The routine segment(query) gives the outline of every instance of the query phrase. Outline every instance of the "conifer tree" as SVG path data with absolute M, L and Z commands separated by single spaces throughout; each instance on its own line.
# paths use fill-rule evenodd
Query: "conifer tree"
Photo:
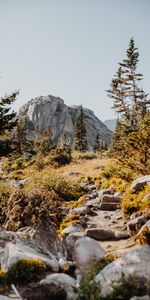
M 41 152 L 42 154 L 47 155 L 53 148 L 52 134 L 51 128 L 50 125 L 47 129 L 46 128 L 44 132 L 42 135 L 39 131 L 38 126 L 36 129 L 35 139 L 34 142 L 35 148 L 37 152 Z
M 26 133 L 27 127 L 27 122 L 26 118 L 23 118 L 21 117 L 17 119 L 17 123 L 16 127 L 12 136 L 15 153 L 16 151 L 18 154 L 22 154 L 27 151 L 30 150 L 31 144 L 29 140 L 27 138 L 27 131 Z
M 16 126 L 16 121 L 15 116 L 16 118 L 16 113 L 13 111 L 11 111 L 11 106 L 16 99 L 17 94 L 18 96 L 18 91 L 17 91 L 15 92 L 14 92 L 10 95 L 0 99 L 0 135 L 2 135 L 6 130 L 10 131 L 12 129 Z
M 82 152 L 86 151 L 88 147 L 86 133 L 87 135 L 85 124 L 85 118 L 83 108 L 84 107 L 80 106 L 77 113 L 76 121 L 74 131 L 73 146 L 74 150 L 76 150 Z
M 140 81 L 143 79 L 143 75 L 137 72 L 137 66 L 139 59 L 139 55 L 138 48 L 135 47 L 134 39 L 131 37 L 127 51 L 127 57 L 122 61 L 124 62 L 119 63 L 119 68 L 116 74 L 114 79 L 112 80 L 110 88 L 107 92 L 108 92 L 108 96 L 114 100 L 113 108 L 123 119 L 125 124 L 129 131 L 138 130 L 140 119 L 147 113 L 150 102 L 148 98 L 148 94 L 145 94 L 143 90 L 140 85 Z

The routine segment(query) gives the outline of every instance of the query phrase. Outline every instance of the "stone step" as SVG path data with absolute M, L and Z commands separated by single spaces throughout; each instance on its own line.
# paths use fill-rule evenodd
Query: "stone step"
M 99 209 L 101 210 L 110 211 L 114 211 L 118 209 L 119 208 L 119 204 L 117 203 L 112 203 L 114 202 L 110 203 L 103 203 L 101 204 Z
M 99 241 L 108 241 L 115 240 L 115 237 L 114 232 L 113 232 L 110 230 L 106 230 L 99 228 L 90 228 L 92 229 L 88 229 L 86 233 L 86 235 Z
M 117 203 L 117 204 L 121 202 L 121 197 L 119 196 L 107 195 L 103 195 L 101 199 L 101 203 L 103 204 L 104 203 Z

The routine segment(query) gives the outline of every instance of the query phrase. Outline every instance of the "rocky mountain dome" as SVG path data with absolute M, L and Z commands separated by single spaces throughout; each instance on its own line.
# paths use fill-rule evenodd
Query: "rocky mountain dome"
M 53 139 L 55 143 L 60 143 L 62 135 L 64 135 L 66 140 L 68 144 L 71 144 L 73 139 L 73 131 L 77 113 L 79 106 L 67 106 L 61 98 L 52 96 L 53 95 L 44 96 L 38 97 L 29 101 L 19 109 L 19 115 L 22 117 L 26 117 L 27 121 L 27 129 L 28 135 L 30 139 L 34 139 L 34 132 L 37 125 L 41 133 L 49 126 L 51 126 Z M 89 150 L 92 150 L 94 146 L 97 133 L 99 133 L 100 139 L 108 145 L 109 145 L 111 141 L 112 133 L 95 115 L 93 111 L 88 109 L 84 108 L 85 122 L 87 133 L 87 138 L 88 142 Z

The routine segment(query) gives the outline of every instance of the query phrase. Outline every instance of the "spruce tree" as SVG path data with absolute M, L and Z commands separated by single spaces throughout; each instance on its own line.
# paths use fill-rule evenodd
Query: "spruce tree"
M 54 147 L 52 139 L 52 133 L 50 125 L 47 129 L 46 128 L 44 132 L 42 135 L 39 131 L 38 127 L 36 128 L 34 144 L 35 148 L 36 151 L 41 153 L 45 155 L 47 155 L 53 148 Z
M 137 72 L 137 66 L 139 59 L 139 55 L 138 48 L 135 47 L 134 39 L 131 37 L 127 51 L 127 57 L 119 64 L 119 68 L 115 76 L 111 83 L 110 89 L 107 90 L 108 96 L 114 100 L 113 108 L 123 119 L 125 124 L 129 131 L 129 132 L 133 130 L 138 130 L 140 120 L 147 114 L 148 108 L 150 104 L 150 100 L 148 98 L 148 94 L 145 94 L 143 90 L 140 85 L 140 81 L 143 79 L 143 75 Z
M 74 150 L 80 151 L 81 152 L 85 152 L 87 150 L 88 146 L 87 139 L 86 135 L 87 135 L 85 124 L 85 118 L 83 108 L 84 107 L 80 106 L 77 113 L 76 121 L 74 129 L 73 146 Z
M 16 113 L 13 111 L 11 111 L 11 106 L 16 99 L 17 94 L 18 96 L 18 91 L 14 92 L 10 95 L 0 99 L 0 135 L 4 134 L 6 130 L 10 131 L 11 130 L 16 126 Z
M 17 122 L 16 127 L 12 136 L 12 140 L 14 147 L 15 152 L 21 155 L 21 154 L 25 154 L 24 153 L 31 150 L 31 143 L 27 138 L 27 131 L 26 133 L 27 127 L 27 122 L 26 118 L 19 117 L 17 120 Z

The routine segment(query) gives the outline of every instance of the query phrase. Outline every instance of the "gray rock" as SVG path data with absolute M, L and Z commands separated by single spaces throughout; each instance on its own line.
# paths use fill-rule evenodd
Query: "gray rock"
M 103 241 L 114 240 L 115 238 L 114 233 L 110 230 L 106 230 L 99 228 L 90 228 L 92 229 L 88 229 L 86 233 L 87 235 L 88 236 L 95 239 L 99 241 Z
M 19 300 L 19 298 L 14 298 L 13 296 L 13 298 L 2 295 L 0 295 L 0 300 Z
M 149 285 L 150 283 L 150 246 L 146 245 L 143 246 L 138 247 L 140 248 L 130 251 L 125 255 L 106 266 L 95 278 L 96 282 L 99 282 L 101 286 L 101 290 L 102 296 L 106 297 L 108 295 L 113 291 L 113 285 L 117 285 L 120 281 L 123 275 L 126 279 L 133 275 L 136 278 L 143 278 Z
M 55 142 L 61 144 L 61 137 L 63 133 L 65 135 L 66 143 L 70 146 L 72 143 L 74 126 L 78 109 L 77 105 L 73 107 L 68 107 L 61 98 L 49 95 L 47 96 L 43 96 L 33 99 L 26 104 L 21 107 L 18 114 L 22 117 L 26 117 L 28 126 L 27 127 L 27 133 L 29 138 L 32 139 L 34 138 L 34 128 L 38 127 L 42 133 L 49 125 L 52 129 L 52 137 Z M 96 136 L 99 132 L 100 138 L 109 145 L 111 141 L 112 134 L 110 130 L 94 115 L 93 111 L 88 109 L 84 109 L 85 120 L 85 124 L 87 131 L 87 137 L 89 149 L 90 151 L 94 148 Z
M 147 221 L 146 217 L 142 216 L 138 216 L 140 217 L 137 217 L 127 222 L 127 226 L 130 232 L 134 234 L 135 233 L 137 233 L 140 229 L 146 222 Z
M 79 224 L 73 224 L 75 225 L 71 225 L 62 230 L 62 235 L 67 234 L 67 235 L 75 232 L 82 231 L 83 229 L 83 227 Z
M 145 175 L 147 176 L 140 177 L 133 181 L 132 186 L 131 184 L 131 189 L 136 192 L 141 191 L 146 185 L 150 185 L 150 175 Z
M 84 236 L 86 234 L 83 232 L 74 232 L 76 233 L 72 233 L 65 237 L 65 240 L 63 240 L 63 245 L 65 245 L 65 249 L 67 252 L 67 259 L 72 260 L 73 260 L 73 255 L 76 241 Z
M 106 194 L 110 194 L 108 195 L 112 194 L 112 190 L 109 188 L 105 189 L 103 189 L 99 191 L 98 196 L 101 201 L 101 197 Z
M 105 257 L 105 252 L 101 246 L 93 239 L 92 239 L 89 237 L 82 237 L 76 241 L 74 249 L 74 259 L 77 270 L 76 271 L 82 276 L 86 275 L 89 271 L 90 268 L 93 264 L 94 263 L 98 262 Z
M 144 295 L 146 296 L 135 296 L 130 299 L 131 300 L 150 300 L 150 296 L 148 295 Z
M 118 192 L 114 193 L 114 196 L 117 197 L 121 197 L 122 195 L 122 193 L 121 192 Z
M 75 208 L 70 210 L 69 213 L 70 214 L 75 213 L 81 216 L 85 216 L 85 215 L 90 213 L 91 209 L 89 207 L 83 206 L 84 207 Z
M 66 274 L 61 273 L 57 273 L 55 274 L 49 275 L 44 278 L 44 279 L 40 281 L 40 285 L 43 286 L 48 285 L 55 284 L 63 288 L 65 291 L 67 295 L 66 300 L 74 300 L 75 298 L 75 294 L 76 280 L 68 275 Z
M 58 262 L 54 256 L 50 252 L 47 256 L 43 254 L 38 252 L 33 248 L 23 244 L 24 243 L 18 243 L 14 244 L 10 242 L 8 242 L 4 250 L 3 256 L 1 260 L 1 266 L 6 272 L 8 269 L 8 268 L 21 259 L 38 259 L 44 262 L 48 268 L 49 268 L 53 271 L 56 272 L 59 270 L 59 266 Z
M 90 207 L 90 208 L 94 207 L 98 207 L 99 209 L 100 202 L 98 198 L 95 199 L 86 201 L 84 204 L 85 207 Z

